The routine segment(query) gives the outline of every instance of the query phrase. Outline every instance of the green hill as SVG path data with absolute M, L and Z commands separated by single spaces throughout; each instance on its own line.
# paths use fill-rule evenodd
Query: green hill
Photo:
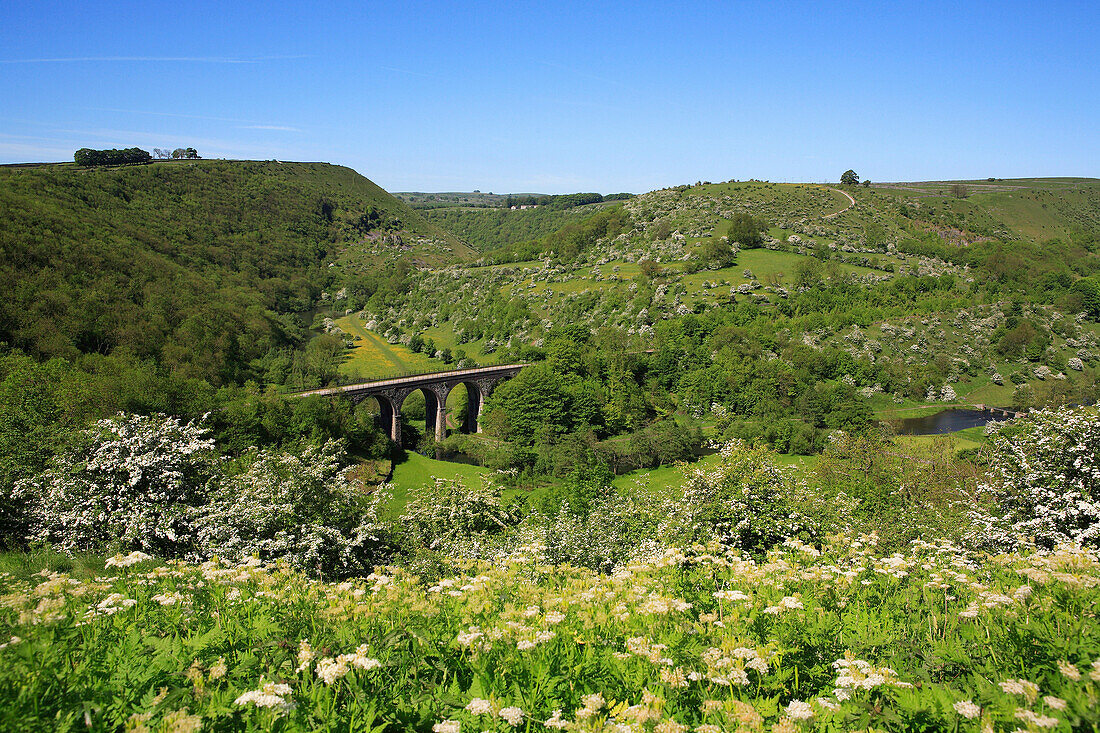
M 119 353 L 156 361 L 170 370 L 217 384 L 245 377 L 246 365 L 273 347 L 295 343 L 297 326 L 289 314 L 311 309 L 325 288 L 338 286 L 347 270 L 360 274 L 402 259 L 416 266 L 436 266 L 471 257 L 470 250 L 367 179 L 348 168 L 326 164 L 237 161 L 189 161 L 110 169 L 82 169 L 69 164 L 0 168 L 0 288 L 6 296 L 0 303 L 0 341 L 40 358 Z
M 638 373 L 661 385 L 649 398 L 656 413 L 673 409 L 694 412 L 718 403 L 737 416 L 728 434 L 758 438 L 782 416 L 821 428 L 825 389 L 844 390 L 878 412 L 952 401 L 1025 407 L 1095 398 L 1100 355 L 1100 183 L 1094 179 L 1021 179 L 1012 181 L 933 182 L 852 187 L 751 181 L 681 186 L 646 193 L 543 236 L 491 250 L 481 261 L 416 273 L 399 301 L 367 306 L 358 318 L 395 344 L 416 334 L 479 362 L 550 357 L 549 346 L 566 326 L 630 353 L 657 353 Z M 763 222 L 766 229 L 758 246 L 744 247 L 725 241 L 732 220 L 747 214 Z
M 541 207 L 528 209 L 441 207 L 419 210 L 426 220 L 436 224 L 479 252 L 485 252 L 514 243 L 538 238 L 551 233 L 572 222 L 578 222 L 600 209 L 613 204 L 607 202 L 568 208 Z

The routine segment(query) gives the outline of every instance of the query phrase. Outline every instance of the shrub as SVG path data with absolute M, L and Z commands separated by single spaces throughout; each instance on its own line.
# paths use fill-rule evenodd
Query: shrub
M 198 557 L 219 556 L 239 562 L 254 556 L 266 560 L 282 559 L 297 568 L 332 575 L 365 574 L 389 556 L 391 532 L 378 514 L 389 493 L 380 490 L 367 499 L 344 474 L 345 456 L 341 441 L 328 441 L 322 445 L 310 445 L 299 455 L 262 451 L 255 455 L 245 471 L 221 481 L 209 504 L 196 509 L 194 525 Z
M 460 480 L 435 479 L 433 484 L 423 487 L 407 505 L 401 524 L 406 547 L 414 548 L 418 547 L 460 553 L 469 552 L 471 547 L 482 544 L 492 536 L 517 523 L 521 517 L 521 506 L 504 506 L 499 486 L 491 485 L 468 487 Z
M 986 481 L 979 487 L 995 501 L 994 510 L 978 509 L 971 514 L 976 523 L 974 538 L 994 547 L 1011 548 L 1030 543 L 1049 549 L 1063 543 L 1100 548 L 1100 425 L 1094 408 L 1060 408 L 1034 412 L 1023 419 L 992 428 L 993 444 Z
M 161 415 L 123 415 L 99 421 L 84 433 L 84 444 L 58 455 L 45 473 L 17 484 L 17 495 L 29 501 L 32 526 L 30 539 L 50 542 L 65 553 L 116 545 L 123 549 L 137 548 L 163 555 L 174 555 L 191 546 L 190 520 L 192 510 L 204 502 L 213 468 L 214 444 L 206 429 L 196 422 L 182 424 L 178 419 Z
M 722 448 L 720 462 L 715 468 L 696 468 L 688 471 L 677 518 L 678 529 L 685 539 L 705 542 L 715 540 L 747 551 L 762 552 L 792 537 L 808 535 L 810 531 L 809 523 L 796 506 L 796 488 L 790 476 L 774 462 L 773 453 L 765 446 L 750 446 L 740 441 L 731 441 Z

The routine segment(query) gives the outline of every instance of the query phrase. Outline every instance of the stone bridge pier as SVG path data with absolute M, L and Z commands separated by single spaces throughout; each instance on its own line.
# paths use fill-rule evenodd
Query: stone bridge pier
M 462 432 L 475 433 L 481 430 L 480 419 L 485 400 L 499 383 L 518 374 L 524 365 L 515 364 L 442 372 L 311 391 L 304 395 L 338 396 L 343 395 L 357 403 L 372 396 L 379 403 L 381 427 L 394 443 L 401 444 L 401 409 L 406 399 L 415 391 L 421 391 L 425 399 L 426 430 L 434 434 L 437 440 L 445 439 L 447 431 L 447 399 L 453 389 L 464 384 L 467 394 L 466 417 L 463 425 L 459 428 Z

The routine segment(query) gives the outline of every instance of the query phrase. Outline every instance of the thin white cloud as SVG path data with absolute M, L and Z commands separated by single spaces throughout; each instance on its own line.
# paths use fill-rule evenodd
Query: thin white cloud
M 246 58 L 238 57 L 198 56 L 105 56 L 83 57 L 54 57 L 11 59 L 0 59 L 0 64 L 72 63 L 93 62 L 140 62 L 202 63 L 223 64 L 253 64 L 273 60 L 282 60 L 308 58 L 303 55 L 286 55 L 284 56 L 266 56 Z
M 237 123 L 252 123 L 251 120 L 194 114 L 145 110 L 140 110 L 113 108 L 88 107 L 87 109 L 93 111 L 108 112 L 126 114 L 137 114 L 154 116 L 171 117 Z
M 7 162 L 39 162 L 61 160 L 71 160 L 74 150 L 73 148 L 18 143 L 0 140 L 0 161 Z
M 88 110 L 125 114 L 137 114 L 164 117 L 205 120 L 212 121 L 238 123 L 237 129 L 271 130 L 293 132 L 304 132 L 300 129 L 292 126 L 274 124 L 258 123 L 251 120 L 236 118 L 229 118 L 205 115 L 147 110 L 139 110 L 112 108 L 89 107 Z
M 296 127 L 277 125 L 247 125 L 243 126 L 239 126 L 238 129 L 263 130 L 283 131 L 290 132 L 302 132 L 302 130 Z

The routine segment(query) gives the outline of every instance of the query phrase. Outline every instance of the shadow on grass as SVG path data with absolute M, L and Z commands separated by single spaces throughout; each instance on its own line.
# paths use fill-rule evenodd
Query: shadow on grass
M 22 550 L 13 550 L 0 553 L 0 573 L 7 573 L 16 579 L 27 580 L 42 570 L 67 574 L 76 578 L 88 579 L 105 574 L 105 553 L 82 552 L 71 555 L 59 552 L 51 548 L 38 546 Z

